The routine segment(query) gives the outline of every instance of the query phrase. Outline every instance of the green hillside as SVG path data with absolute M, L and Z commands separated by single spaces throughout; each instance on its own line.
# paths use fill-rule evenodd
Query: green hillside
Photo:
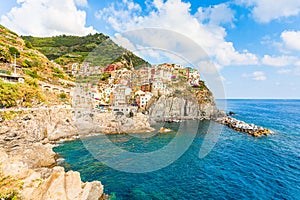
M 14 71 L 10 66 L 10 64 L 14 63 L 14 56 L 16 56 L 16 63 L 18 67 L 17 72 L 23 75 L 40 80 L 51 83 L 58 83 L 58 79 L 73 80 L 67 74 L 57 68 L 57 66 L 53 63 L 44 55 L 33 47 L 30 42 L 24 40 L 15 33 L 0 25 L 0 64 L 1 70 L 5 70 L 9 73 Z
M 53 60 L 57 63 L 61 65 L 67 65 L 75 63 L 82 63 L 83 61 L 87 61 L 92 63 L 92 65 L 104 66 L 118 62 L 128 63 L 132 63 L 133 67 L 136 68 L 142 65 L 148 64 L 146 61 L 140 58 L 129 51 L 121 47 L 116 44 L 107 36 L 101 33 L 100 34 L 96 34 L 92 35 L 91 34 L 83 37 L 75 36 L 68 36 L 64 35 L 52 37 L 41 38 L 39 37 L 25 36 L 21 37 L 35 48 L 41 52 L 46 55 L 49 60 Z
M 15 33 L 0 25 L 0 73 L 3 76 L 8 75 L 8 76 L 16 72 L 17 75 L 24 78 L 24 84 L 20 83 L 10 83 L 4 82 L 0 77 L 0 108 L 5 107 L 22 106 L 26 106 L 28 107 L 42 103 L 53 104 L 61 103 L 61 98 L 56 94 L 43 92 L 38 83 L 43 82 L 61 87 L 70 87 L 67 85 L 63 84 L 63 81 L 74 81 L 74 78 L 72 78 L 40 52 L 32 47 L 31 43 L 25 41 Z M 16 69 L 14 66 L 15 56 L 16 58 Z M 62 99 L 66 101 L 66 98 Z

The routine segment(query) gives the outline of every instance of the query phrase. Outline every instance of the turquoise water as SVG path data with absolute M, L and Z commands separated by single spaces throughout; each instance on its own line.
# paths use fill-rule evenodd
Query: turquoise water
M 139 174 L 128 173 L 117 171 L 103 164 L 94 158 L 85 148 L 81 141 L 66 142 L 54 149 L 66 160 L 62 165 L 68 170 L 74 170 L 79 171 L 84 181 L 100 180 L 105 185 L 105 192 L 112 195 L 116 199 L 236 199 L 300 199 L 300 100 L 227 100 L 227 110 L 237 112 L 236 118 L 272 129 L 276 134 L 267 137 L 259 138 L 254 138 L 242 133 L 236 132 L 226 127 L 222 131 L 216 144 L 211 152 L 205 158 L 199 159 L 199 149 L 203 143 L 209 124 L 208 120 L 199 122 L 198 132 L 190 147 L 179 159 L 169 166 L 157 171 Z M 143 139 L 125 135 L 111 135 L 109 139 L 123 149 L 134 152 L 147 152 L 159 149 L 166 145 L 175 137 L 176 133 L 172 132 L 167 134 L 158 134 L 150 138 Z M 177 130 L 179 124 L 167 124 L 173 130 Z M 95 142 L 100 138 L 94 137 Z

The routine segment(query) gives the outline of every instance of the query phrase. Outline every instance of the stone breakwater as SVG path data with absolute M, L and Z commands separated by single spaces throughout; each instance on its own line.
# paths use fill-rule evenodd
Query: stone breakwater
M 70 171 L 66 173 L 62 167 L 56 167 L 56 160 L 57 156 L 53 150 L 53 145 L 50 143 L 56 143 L 57 141 L 78 138 L 78 133 L 73 121 L 73 110 L 70 108 L 52 107 L 54 108 L 41 108 L 37 110 L 26 109 L 22 110 L 3 112 L 0 113 L 2 116 L 0 122 L 0 175 L 1 181 L 12 177 L 14 184 L 9 184 L 1 186 L 0 191 L 2 195 L 11 193 L 11 191 L 15 191 L 21 199 L 30 199 L 34 200 L 49 199 L 61 199 L 92 200 L 107 199 L 107 197 L 103 192 L 103 186 L 100 181 L 96 181 L 83 183 L 78 172 Z M 19 185 L 15 188 L 13 185 Z
M 253 124 L 249 124 L 247 123 L 236 119 L 228 116 L 227 116 L 225 117 L 224 117 L 216 119 L 216 123 L 217 122 L 224 125 L 229 127 L 236 131 L 241 132 L 247 133 L 252 136 L 257 137 L 259 137 L 273 133 L 271 130 L 258 126 Z

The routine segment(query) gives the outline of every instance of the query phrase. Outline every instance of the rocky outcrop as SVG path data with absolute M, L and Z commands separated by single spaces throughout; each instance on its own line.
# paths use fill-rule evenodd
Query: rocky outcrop
M 66 108 L 59 108 L 55 107 L 50 109 L 40 108 L 35 110 L 29 109 L 10 111 L 13 116 L 13 120 L 3 120 L 0 124 L 0 174 L 6 177 L 12 177 L 14 182 L 19 182 L 20 187 L 14 188 L 22 199 L 42 200 L 47 199 L 72 199 L 85 200 L 94 199 L 96 200 L 107 197 L 103 194 L 103 185 L 98 181 L 82 183 L 79 172 L 70 171 L 65 173 L 63 167 L 54 167 L 56 164 L 56 154 L 52 151 L 53 145 L 49 143 L 62 139 L 66 139 L 78 136 L 78 132 L 73 120 L 73 110 Z
M 79 136 L 87 136 L 91 134 L 106 134 L 121 133 L 148 132 L 156 130 L 152 128 L 149 123 L 149 116 L 141 113 L 137 113 L 132 116 L 134 117 L 130 117 L 123 115 L 117 115 L 111 112 L 107 113 L 95 113 L 91 115 L 90 114 L 86 114 L 77 118 L 74 122 L 78 130 Z
M 0 144 L 7 148 L 12 148 L 22 144 L 34 143 L 36 142 L 43 141 L 46 143 L 50 141 L 55 141 L 64 138 L 69 138 L 78 135 L 77 130 L 73 122 L 73 114 L 71 109 L 65 108 L 54 108 L 49 109 L 45 108 L 41 108 L 34 110 L 10 111 L 14 113 L 14 117 L 13 120 L 7 121 L 2 122 L 0 128 Z
M 83 183 L 81 181 L 80 174 L 77 172 L 70 171 L 66 173 L 62 167 L 55 167 L 52 171 L 51 175 L 36 188 L 35 187 L 32 193 L 26 194 L 26 189 L 23 193 L 23 196 L 27 196 L 26 199 L 53 199 L 66 200 L 70 199 L 75 200 L 97 200 L 102 197 L 103 193 L 103 185 L 98 181 Z
M 33 155 L 27 151 L 21 152 L 17 155 L 8 154 L 5 150 L 0 148 L 0 172 L 6 176 L 14 177 L 14 181 L 21 183 L 21 188 L 12 188 L 18 190 L 19 194 L 18 196 L 22 199 L 29 200 L 41 200 L 52 199 L 67 200 L 71 199 L 78 200 L 92 200 L 105 199 L 106 197 L 103 192 L 103 185 L 98 181 L 83 183 L 78 172 L 70 171 L 66 173 L 62 167 L 46 168 L 32 168 L 37 166 L 41 166 L 42 164 L 33 163 L 26 159 L 22 159 L 22 157 L 27 157 Z
M 179 119 L 198 119 L 205 118 L 209 119 L 214 118 L 220 115 L 225 115 L 217 109 L 215 105 L 214 100 L 208 99 L 199 99 L 191 94 L 191 96 L 177 95 L 172 95 L 166 96 L 164 95 L 158 98 L 156 102 L 150 106 L 149 111 L 150 119 L 154 121 L 162 121 L 167 120 L 172 118 Z

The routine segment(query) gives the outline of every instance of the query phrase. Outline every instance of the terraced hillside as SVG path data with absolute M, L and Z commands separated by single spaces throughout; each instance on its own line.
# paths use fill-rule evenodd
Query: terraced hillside
M 34 48 L 32 46 L 30 42 L 24 40 L 15 33 L 0 25 L 0 72 L 2 78 L 0 78 L 0 108 L 4 107 L 23 106 L 28 107 L 42 103 L 60 103 L 60 97 L 55 94 L 43 92 L 39 84 L 42 82 L 51 85 L 55 85 L 58 87 L 69 87 L 68 85 L 63 83 L 75 81 L 74 79 L 64 72 L 56 63 L 52 62 L 43 54 Z M 11 79 L 12 75 L 24 79 L 24 83 L 13 83 L 15 84 L 8 83 L 2 80 L 5 76 Z M 61 97 L 65 97 L 63 94 Z
M 104 66 L 118 62 L 128 63 L 132 63 L 133 67 L 135 68 L 149 63 L 137 56 L 131 52 L 121 47 L 116 44 L 107 36 L 101 33 L 96 34 L 92 35 L 91 34 L 83 37 L 75 36 L 69 36 L 63 35 L 59 36 L 42 38 L 29 36 L 23 36 L 22 38 L 26 41 L 31 43 L 36 49 L 40 51 L 47 56 L 48 59 L 53 60 L 57 63 L 61 65 L 69 65 L 75 63 L 82 63 L 83 61 L 87 61 L 94 65 L 100 66 L 104 67 Z

